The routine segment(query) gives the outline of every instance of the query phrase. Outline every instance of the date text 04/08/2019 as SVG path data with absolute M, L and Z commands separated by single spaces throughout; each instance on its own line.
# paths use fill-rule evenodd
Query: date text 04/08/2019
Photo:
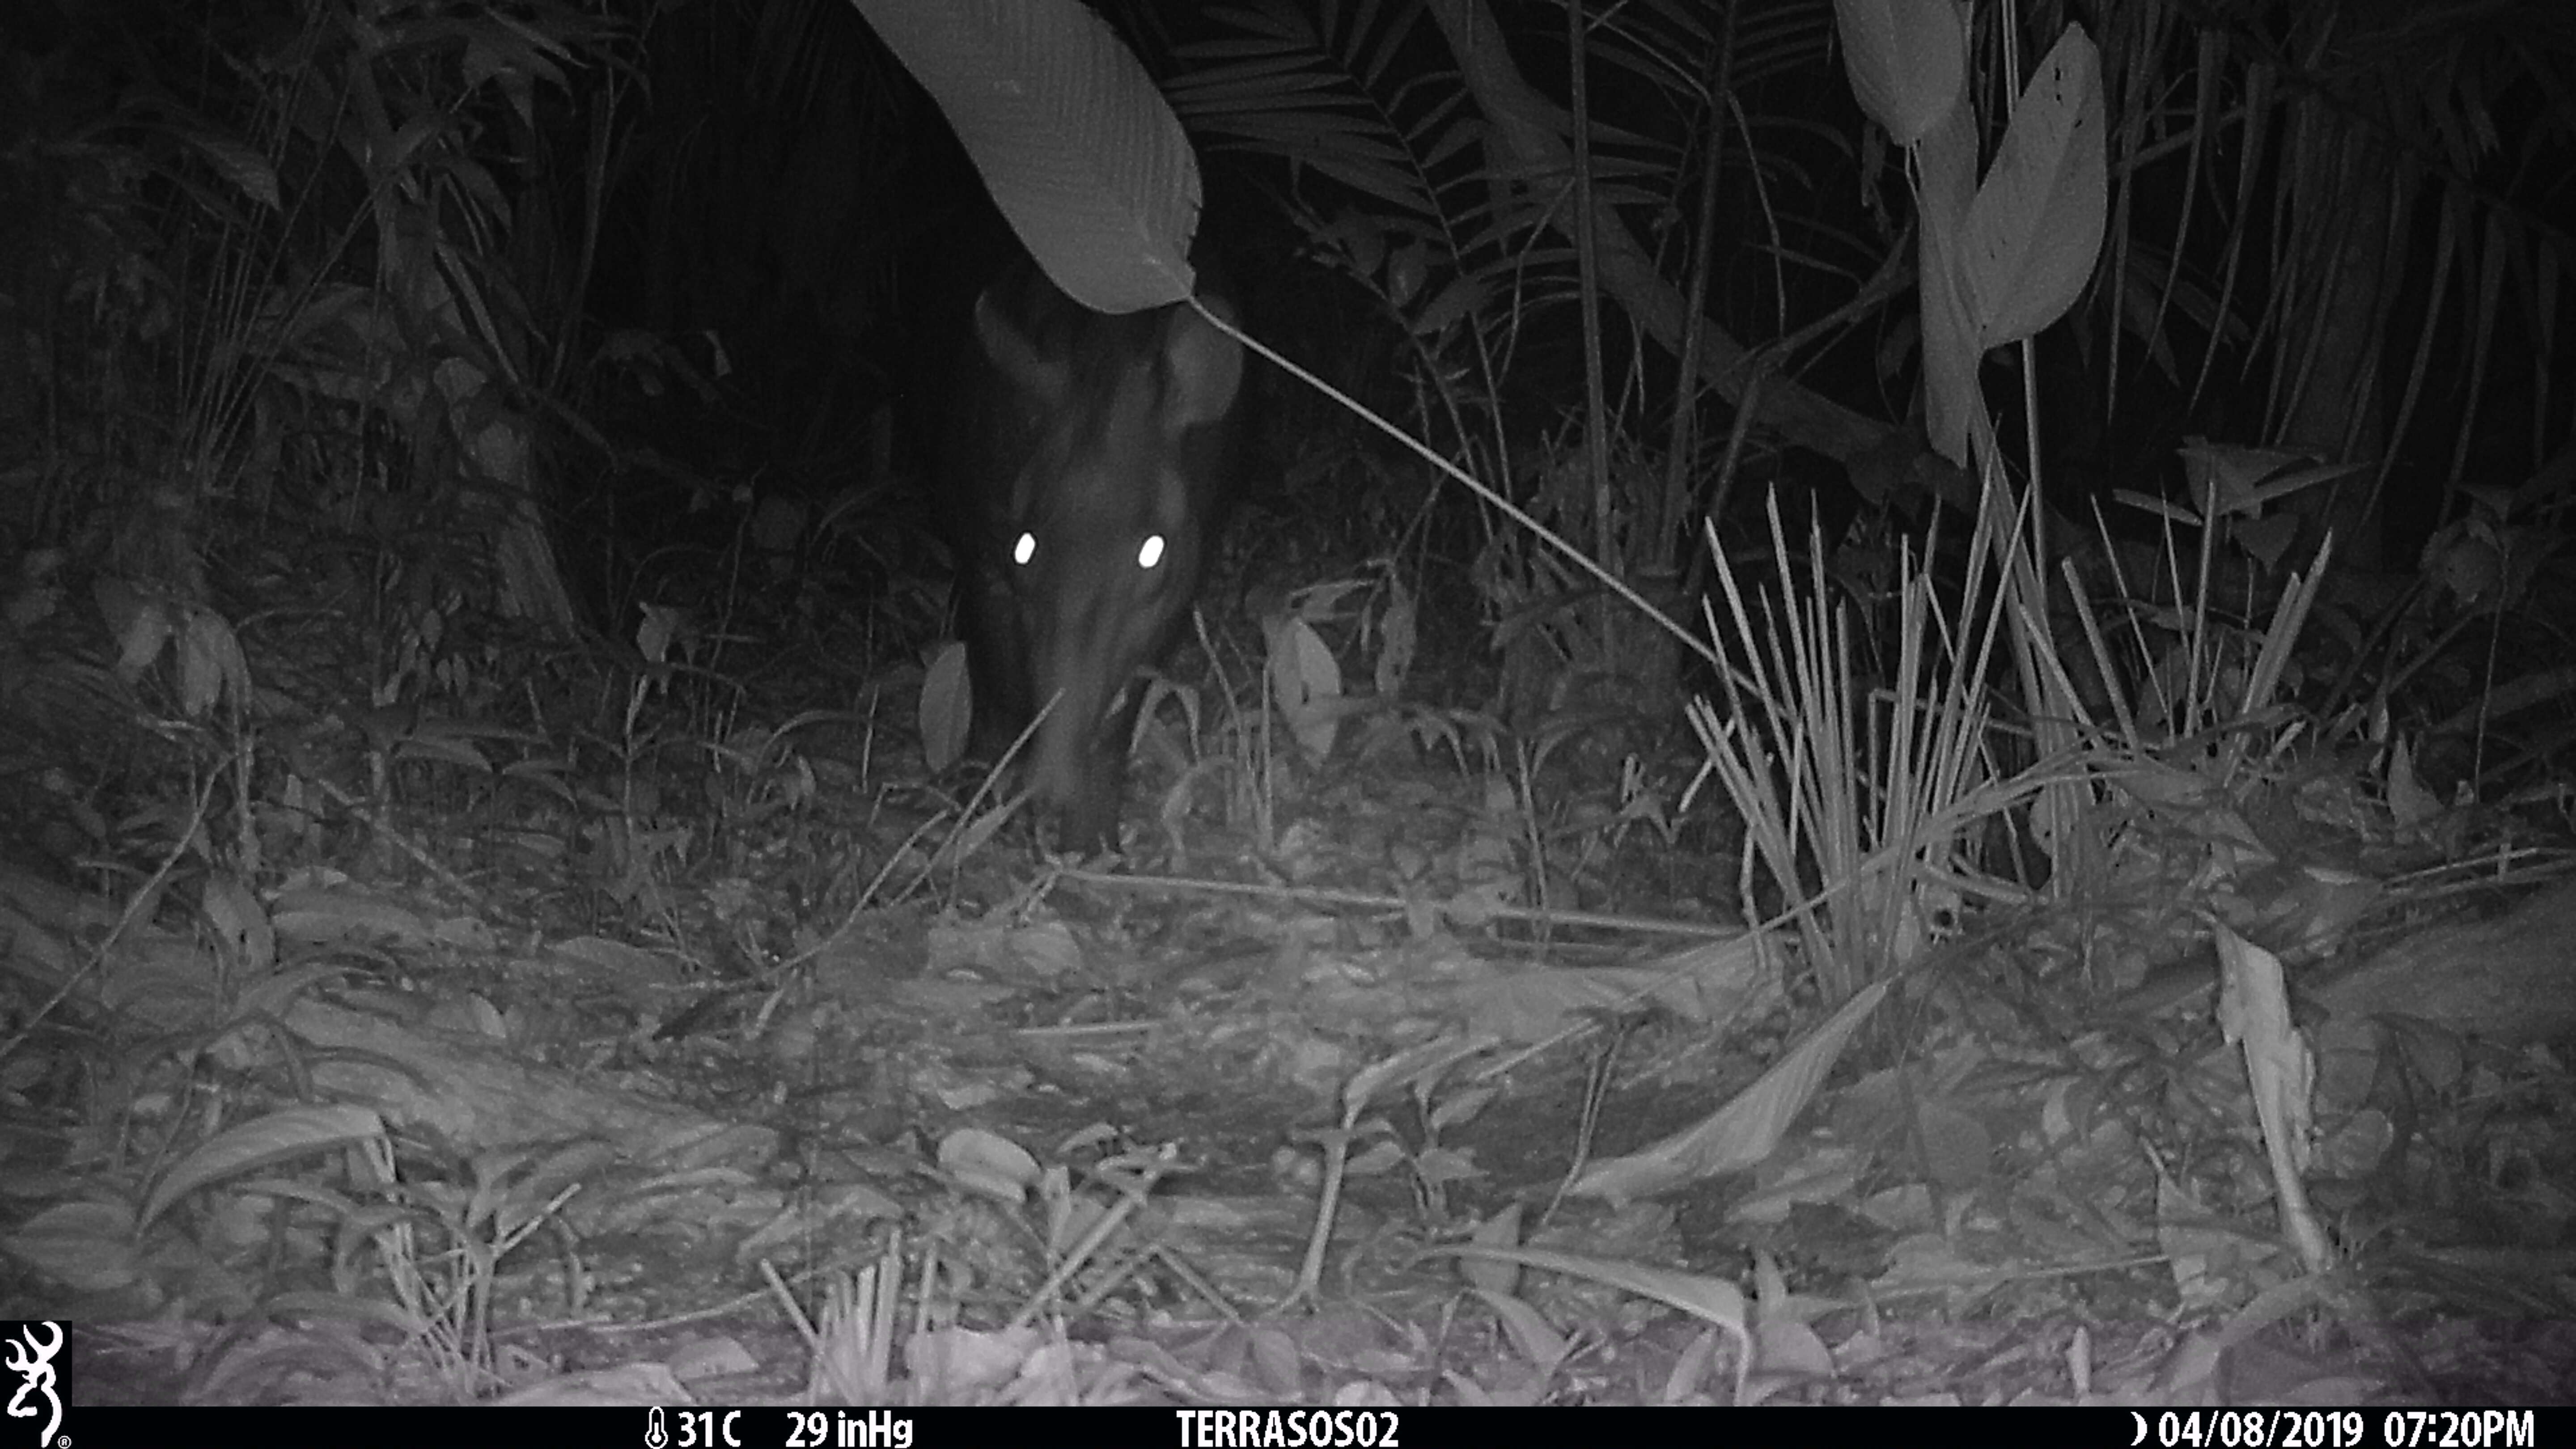
M 2536 1413 L 2529 1409 L 2171 1409 L 2153 1412 L 2131 1410 L 2133 1430 L 2126 1449 L 2538 1449 Z

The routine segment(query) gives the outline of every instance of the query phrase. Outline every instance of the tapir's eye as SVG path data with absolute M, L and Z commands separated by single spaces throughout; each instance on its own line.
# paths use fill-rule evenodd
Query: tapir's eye
M 1037 541 L 1033 533 L 1023 531 L 1016 539 L 1011 550 L 1011 556 L 1015 564 L 1024 566 L 1030 563 L 1037 551 Z
M 1137 561 L 1140 568 L 1149 570 L 1157 567 L 1165 549 L 1165 538 L 1161 535 L 1148 535 L 1139 547 Z

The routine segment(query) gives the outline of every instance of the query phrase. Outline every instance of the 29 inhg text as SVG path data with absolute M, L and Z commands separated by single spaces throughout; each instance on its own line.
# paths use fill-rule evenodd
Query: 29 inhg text
M 2536 1449 L 2536 1418 L 2530 1409 L 2433 1410 L 2397 1409 L 2382 1411 L 2375 1440 L 2368 1410 L 2285 1409 L 2267 1410 L 2194 1409 L 2162 1411 L 2152 1419 L 2138 1412 L 2130 1449 L 2142 1449 L 2151 1442 L 2161 1449 Z
M 788 1416 L 789 1431 L 784 1449 L 910 1449 L 914 1441 L 914 1427 L 911 1418 L 886 1409 L 824 1411 L 819 1409 L 791 1411 Z M 726 1449 L 734 1449 L 729 1439 Z

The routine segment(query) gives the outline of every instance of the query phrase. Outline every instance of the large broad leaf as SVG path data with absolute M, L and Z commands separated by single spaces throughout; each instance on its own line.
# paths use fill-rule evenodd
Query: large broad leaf
M 870 24 L 941 105 L 1004 215 L 1042 268 L 1070 297 L 1099 311 L 1128 312 L 1178 301 L 1190 295 L 1194 279 L 1186 257 L 1202 197 L 1195 158 L 1180 127 L 1142 67 L 1103 22 L 1077 0 L 852 0 Z
M 1977 141 L 1974 113 L 1963 91 L 1915 147 L 1920 227 L 1918 275 L 1927 439 L 1952 464 L 1966 465 L 1971 432 L 1980 418 L 1983 402 L 1977 383 L 1977 322 L 1959 258 L 1975 193 Z
M 1864 111 L 1886 129 L 1899 146 L 1912 146 L 1922 140 L 1966 92 L 1969 7 L 1958 3 L 1927 3 L 1923 0 L 1835 0 L 1836 29 L 1842 41 L 1847 76 Z
M 1967 293 L 1978 329 L 1978 353 L 2034 335 L 2070 307 L 2093 270 L 2104 232 L 2106 183 L 2105 123 L 2098 53 L 2081 27 L 2070 25 L 2033 74 L 1967 218 L 1962 256 Z

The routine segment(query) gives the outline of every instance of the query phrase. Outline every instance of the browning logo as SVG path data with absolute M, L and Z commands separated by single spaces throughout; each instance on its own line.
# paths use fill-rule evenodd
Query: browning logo
M 67 1342 L 67 1331 L 56 1322 L 17 1322 L 0 1327 L 0 1367 L 17 1376 L 20 1382 L 6 1402 L 5 1414 L 12 1419 L 42 1419 L 43 1427 L 34 1442 L 40 1446 L 51 1445 L 62 1423 L 62 1405 L 55 1359 Z

